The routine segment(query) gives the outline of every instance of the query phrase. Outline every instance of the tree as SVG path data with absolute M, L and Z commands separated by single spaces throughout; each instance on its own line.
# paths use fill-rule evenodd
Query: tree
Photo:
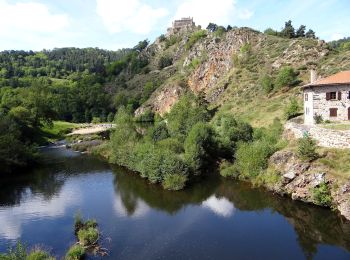
M 140 52 L 146 48 L 149 44 L 149 40 L 147 39 L 144 40 L 139 42 L 133 49 L 134 50 L 138 52 Z
M 315 32 L 311 29 L 310 29 L 306 32 L 305 37 L 308 38 L 316 39 L 316 37 Z
M 296 37 L 298 38 L 305 37 L 305 33 L 306 27 L 305 25 L 301 25 L 296 32 Z
M 283 87 L 291 87 L 297 84 L 297 74 L 292 67 L 288 66 L 284 66 L 279 72 L 275 81 L 275 85 L 277 89 L 279 89 Z
M 299 115 L 300 109 L 300 107 L 296 99 L 294 98 L 293 97 L 290 101 L 289 105 L 285 108 L 284 113 L 286 119 L 288 120 L 295 117 Z
M 206 29 L 211 32 L 215 32 L 218 28 L 218 25 L 213 23 L 209 23 L 209 24 Z
M 282 36 L 288 38 L 295 38 L 295 30 L 293 26 L 292 25 L 292 21 L 290 20 L 286 22 L 285 21 L 285 26 L 281 32 Z
M 311 161 L 317 159 L 319 155 L 318 154 L 316 151 L 316 143 L 307 133 L 304 137 L 298 140 L 298 148 L 297 153 L 300 158 L 307 161 Z
M 271 28 L 267 28 L 264 32 L 264 34 L 275 36 L 278 36 L 279 34 L 277 31 Z
M 173 61 L 171 57 L 167 56 L 164 56 L 160 57 L 160 58 L 158 62 L 158 67 L 159 69 L 163 69 L 164 68 L 172 65 Z

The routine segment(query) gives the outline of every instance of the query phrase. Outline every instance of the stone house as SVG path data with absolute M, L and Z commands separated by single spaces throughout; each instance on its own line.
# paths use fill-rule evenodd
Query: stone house
M 344 71 L 322 79 L 317 79 L 316 72 L 311 70 L 311 83 L 303 86 L 304 110 L 304 123 L 307 125 L 311 125 L 315 124 L 315 117 L 320 116 L 323 120 L 336 121 L 346 121 L 350 120 L 350 71 Z
M 172 23 L 172 27 L 167 30 L 169 35 L 177 33 L 180 31 L 184 30 L 191 29 L 194 27 L 195 27 L 195 22 L 194 24 L 193 18 L 189 17 L 185 18 L 181 18 L 180 20 L 176 20 Z

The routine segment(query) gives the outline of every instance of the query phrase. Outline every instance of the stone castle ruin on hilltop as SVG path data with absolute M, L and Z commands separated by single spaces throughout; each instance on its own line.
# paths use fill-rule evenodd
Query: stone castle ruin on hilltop
M 181 18 L 180 20 L 175 20 L 173 23 L 171 28 L 170 29 L 169 27 L 167 31 L 169 35 L 171 34 L 175 34 L 181 31 L 191 29 L 195 27 L 196 26 L 193 20 L 193 18 L 189 17 L 185 18 Z

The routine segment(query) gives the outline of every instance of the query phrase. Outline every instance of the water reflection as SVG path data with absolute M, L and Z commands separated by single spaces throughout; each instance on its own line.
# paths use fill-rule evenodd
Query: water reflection
M 230 217 L 234 214 L 235 210 L 234 204 L 230 202 L 230 201 L 223 197 L 224 198 L 218 198 L 214 195 L 211 196 L 211 197 L 206 200 L 202 202 L 202 206 L 209 209 L 216 214 L 223 217 Z
M 309 258 L 320 254 L 320 249 L 323 245 L 334 246 L 330 252 L 339 252 L 339 247 L 350 252 L 350 224 L 331 211 L 296 202 L 273 195 L 260 189 L 253 189 L 246 183 L 224 180 L 212 173 L 201 181 L 190 185 L 187 190 L 176 192 L 169 192 L 156 185 L 151 185 L 137 175 L 118 167 L 112 167 L 101 161 L 91 157 L 81 155 L 62 149 L 52 149 L 46 152 L 45 164 L 26 174 L 19 174 L 1 179 L 0 188 L 0 248 L 6 248 L 6 241 L 21 238 L 27 233 L 26 240 L 33 234 L 40 237 L 35 240 L 46 244 L 50 238 L 46 233 L 28 228 L 49 219 L 51 232 L 61 239 L 52 240 L 51 246 L 63 252 L 68 246 L 71 233 L 72 215 L 78 209 L 83 208 L 88 215 L 98 218 L 101 225 L 113 239 L 116 248 L 112 248 L 116 255 L 111 255 L 111 259 L 120 258 L 157 258 L 171 254 L 176 258 L 199 258 L 198 250 L 202 250 L 203 258 L 215 252 L 225 258 L 232 258 L 244 243 L 240 234 L 240 229 L 254 247 L 264 250 L 278 251 L 259 237 L 259 231 L 265 224 L 276 235 L 271 237 L 271 244 L 283 243 L 285 250 L 292 251 L 291 242 L 298 245 L 293 250 Z M 64 222 L 66 226 L 62 228 L 62 218 L 68 218 L 70 222 Z M 248 258 L 252 253 L 242 249 Z M 281 239 L 291 239 L 292 241 L 282 243 Z M 215 244 L 210 237 L 214 237 L 219 244 Z M 174 250 L 178 250 L 182 253 L 175 254 Z

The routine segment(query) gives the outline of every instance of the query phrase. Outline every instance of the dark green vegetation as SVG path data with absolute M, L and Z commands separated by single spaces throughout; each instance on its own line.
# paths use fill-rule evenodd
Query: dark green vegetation
M 9 249 L 7 253 L 0 254 L 0 259 L 3 260 L 55 260 L 56 258 L 51 256 L 48 252 L 44 250 L 37 247 L 30 250 L 27 249 L 26 245 L 22 244 L 21 242 L 17 242 L 17 243 L 14 247 L 10 248 Z
M 98 247 L 98 241 L 100 237 L 100 233 L 97 227 L 97 223 L 95 220 L 91 219 L 84 221 L 79 213 L 75 216 L 74 231 L 78 239 L 78 243 L 71 246 L 67 252 L 64 259 L 69 260 L 79 260 L 84 259 L 87 250 L 92 249 L 96 249 L 95 251 L 101 255 L 105 254 L 105 249 L 103 250 Z M 35 247 L 29 250 L 26 245 L 18 241 L 14 247 L 9 248 L 7 253 L 0 254 L 0 259 L 3 260 L 55 260 L 56 258 L 52 256 L 45 250 L 39 247 Z
M 317 187 L 316 187 L 312 190 L 313 194 L 314 203 L 320 206 L 328 207 L 332 206 L 332 197 L 330 192 L 330 188 L 328 187 L 327 183 L 323 182 Z
M 298 140 L 298 148 L 297 152 L 299 157 L 303 160 L 310 161 L 317 159 L 319 156 L 317 152 L 316 151 L 316 143 L 309 135 L 305 135 L 304 137 Z
M 110 161 L 125 166 L 130 169 L 139 172 L 141 176 L 153 183 L 161 183 L 165 189 L 176 190 L 183 189 L 187 181 L 201 174 L 217 160 L 222 158 L 231 159 L 236 150 L 237 143 L 251 141 L 253 130 L 248 124 L 235 119 L 232 115 L 226 114 L 216 115 L 213 119 L 212 114 L 208 109 L 204 101 L 190 93 L 181 98 L 164 118 L 156 121 L 144 131 L 139 128 L 143 127 L 135 124 L 133 117 L 125 108 L 119 110 L 116 117 L 117 127 L 111 137 L 111 145 L 112 151 Z
M 270 28 L 266 29 L 264 32 L 264 33 L 269 35 L 283 37 L 291 39 L 294 38 L 311 38 L 315 39 L 316 37 L 315 32 L 311 29 L 310 28 L 307 32 L 306 30 L 306 26 L 304 25 L 300 25 L 300 26 L 296 31 L 292 24 L 292 21 L 290 20 L 286 22 L 284 27 L 281 31 L 277 31 Z

